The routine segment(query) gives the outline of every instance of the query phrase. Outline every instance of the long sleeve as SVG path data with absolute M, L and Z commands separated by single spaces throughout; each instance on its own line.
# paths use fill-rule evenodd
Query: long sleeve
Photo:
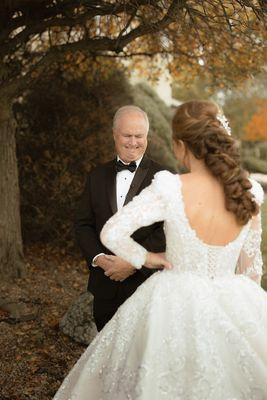
M 158 221 L 163 221 L 166 215 L 167 207 L 166 201 L 159 188 L 160 182 L 164 176 L 164 170 L 155 175 L 155 177 L 150 186 L 146 188 L 128 204 L 121 209 L 107 221 L 102 230 L 100 236 L 102 243 L 115 254 L 129 262 L 135 267 L 139 269 L 145 262 L 147 250 L 131 238 L 132 233 L 141 227 L 150 225 Z
M 254 216 L 251 221 L 249 231 L 242 248 L 240 254 L 237 266 L 236 274 L 243 274 L 249 277 L 253 280 L 260 284 L 261 280 L 263 263 L 261 249 L 261 239 L 262 231 L 261 216 L 261 212 L 259 212 L 258 215 Z M 253 181 L 252 193 L 254 194 L 255 199 L 260 206 L 263 202 L 264 194 L 262 189 L 260 185 L 255 181 Z
M 252 219 L 249 232 L 247 237 L 242 248 L 239 258 L 236 272 L 239 274 L 243 274 L 249 277 L 254 280 L 260 285 L 261 280 L 263 263 L 260 245 L 261 245 L 261 235 L 262 231 L 261 224 L 261 217 L 260 212 L 257 216 Z

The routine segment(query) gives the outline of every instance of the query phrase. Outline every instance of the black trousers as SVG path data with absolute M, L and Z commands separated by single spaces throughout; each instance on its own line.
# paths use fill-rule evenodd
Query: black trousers
M 105 299 L 95 296 L 93 302 L 93 312 L 94 318 L 96 325 L 98 331 L 100 331 L 113 316 L 116 312 L 120 306 L 132 293 L 126 293 L 122 288 L 118 288 L 118 290 L 115 297 L 110 299 Z

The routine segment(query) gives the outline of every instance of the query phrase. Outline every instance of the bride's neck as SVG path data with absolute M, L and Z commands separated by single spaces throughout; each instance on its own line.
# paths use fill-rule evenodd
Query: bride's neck
M 189 169 L 190 173 L 205 175 L 214 177 L 213 176 L 213 175 L 209 169 L 206 165 L 204 161 L 205 160 L 199 160 L 194 157 L 191 157 L 189 161 Z

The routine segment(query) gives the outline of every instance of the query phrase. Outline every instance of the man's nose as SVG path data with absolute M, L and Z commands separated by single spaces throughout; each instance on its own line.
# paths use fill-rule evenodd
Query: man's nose
M 132 145 L 136 145 L 136 138 L 135 137 L 131 137 L 130 140 L 130 144 Z

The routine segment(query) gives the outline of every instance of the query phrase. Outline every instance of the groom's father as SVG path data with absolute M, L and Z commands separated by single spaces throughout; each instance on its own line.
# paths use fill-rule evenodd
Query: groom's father
M 110 320 L 119 307 L 152 272 L 144 267 L 137 271 L 132 265 L 120 258 L 111 254 L 109 250 L 103 246 L 99 238 L 101 230 L 106 221 L 120 208 L 126 204 L 144 188 L 150 184 L 155 173 L 165 168 L 150 159 L 145 155 L 149 125 L 147 114 L 137 106 L 124 106 L 116 112 L 113 122 L 113 134 L 117 156 L 114 160 L 98 166 L 89 173 L 84 191 L 78 207 L 75 227 L 77 240 L 90 270 L 88 289 L 94 296 L 94 304 L 93 308 L 96 325 L 99 331 Z M 162 223 L 156 223 L 150 226 L 143 227 L 135 232 L 132 237 L 151 252 L 165 252 L 165 237 L 163 231 Z

